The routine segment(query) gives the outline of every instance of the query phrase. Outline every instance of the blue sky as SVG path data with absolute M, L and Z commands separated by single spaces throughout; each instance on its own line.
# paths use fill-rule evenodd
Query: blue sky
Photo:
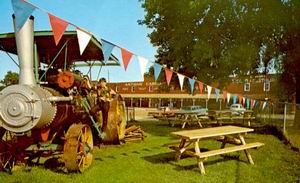
M 156 50 L 152 45 L 147 35 L 150 31 L 150 30 L 143 26 L 138 25 L 137 20 L 142 19 L 144 15 L 144 11 L 141 7 L 141 3 L 136 0 L 52 0 L 27 0 L 43 9 L 47 10 L 53 14 L 93 33 L 98 39 L 102 38 L 127 49 L 134 53 L 153 61 Z M 139 71 L 139 66 L 136 58 L 133 58 L 130 63 L 126 72 L 124 71 L 123 67 L 106 67 L 102 68 L 101 75 L 107 77 L 109 71 L 110 81 L 112 82 L 135 81 L 139 81 L 143 79 Z M 12 20 L 11 16 L 13 12 L 10 0 L 1 0 L 0 5 L 0 33 L 13 32 Z M 51 30 L 47 14 L 37 8 L 33 14 L 35 17 L 35 30 Z M 4 52 L 0 51 L 0 62 L 1 64 L 0 75 L 1 80 L 9 69 L 10 70 L 18 72 L 18 69 Z M 115 48 L 113 52 L 121 61 L 119 49 Z M 99 68 L 94 68 L 92 72 L 95 80 Z M 68 30 L 75 30 L 72 26 L 68 26 Z

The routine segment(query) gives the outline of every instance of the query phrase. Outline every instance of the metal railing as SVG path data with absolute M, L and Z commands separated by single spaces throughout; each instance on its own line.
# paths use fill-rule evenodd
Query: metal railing
M 254 111 L 256 118 L 256 122 L 259 124 L 264 125 L 268 125 L 276 127 L 279 131 L 281 131 L 284 136 L 291 144 L 293 146 L 300 149 L 300 104 L 299 104 L 279 102 L 277 103 L 273 103 L 269 105 L 268 105 L 263 109 L 260 107 L 254 109 Z

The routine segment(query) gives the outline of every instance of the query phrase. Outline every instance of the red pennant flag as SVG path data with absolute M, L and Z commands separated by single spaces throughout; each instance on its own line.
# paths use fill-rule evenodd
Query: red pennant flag
M 239 103 L 242 104 L 243 97 L 242 96 L 238 96 Z
M 125 49 L 121 48 L 121 50 L 122 58 L 125 70 L 126 72 L 127 68 L 127 67 L 130 61 L 133 54 Z
M 49 13 L 48 14 L 50 21 L 50 22 L 54 36 L 55 43 L 57 46 L 66 29 L 69 24 L 69 23 L 64 20 L 57 17 Z
M 165 74 L 168 86 L 170 84 L 173 73 L 172 71 L 166 68 L 165 70 Z
M 252 98 L 250 104 L 251 102 L 250 106 L 251 104 L 251 110 L 253 108 L 255 104 L 255 100 L 253 99 Z
M 202 82 L 198 82 L 200 94 L 204 93 L 203 92 L 203 83 Z
M 224 102 L 226 102 L 227 94 L 226 90 L 225 92 L 224 90 L 223 93 Z

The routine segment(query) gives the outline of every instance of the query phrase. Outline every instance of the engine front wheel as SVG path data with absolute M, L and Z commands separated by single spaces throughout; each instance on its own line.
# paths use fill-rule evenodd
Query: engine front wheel
M 67 132 L 66 136 L 66 140 L 64 146 L 63 158 L 64 160 L 65 166 L 67 170 L 72 172 L 77 171 L 82 172 L 85 170 L 92 164 L 93 158 L 92 149 L 93 151 L 93 137 L 91 129 L 88 125 L 84 124 L 75 124 L 71 125 Z

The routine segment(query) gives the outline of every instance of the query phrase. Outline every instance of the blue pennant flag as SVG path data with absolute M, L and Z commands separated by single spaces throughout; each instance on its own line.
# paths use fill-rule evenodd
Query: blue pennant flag
M 259 101 L 255 101 L 255 103 L 254 107 L 259 107 L 260 102 Z
M 162 67 L 162 65 L 155 63 L 154 64 L 154 78 L 156 82 L 160 74 Z
M 250 109 L 250 99 L 248 98 L 246 98 L 246 108 L 249 109 Z
M 102 43 L 102 50 L 104 58 L 104 63 L 106 64 L 109 59 L 109 58 L 111 55 L 112 51 L 115 46 L 116 45 L 114 45 L 111 43 L 105 40 L 101 39 Z
M 195 80 L 190 78 L 188 78 L 190 85 L 192 95 L 194 91 L 194 88 Z
M 217 102 L 220 96 L 220 89 L 215 88 L 216 100 Z
M 238 97 L 239 96 L 235 95 L 233 97 L 233 104 L 236 104 L 238 99 Z
M 12 5 L 14 12 L 15 17 L 16 31 L 18 32 L 23 26 L 27 20 L 31 15 L 35 9 L 35 7 L 28 3 L 23 0 L 11 0 Z

